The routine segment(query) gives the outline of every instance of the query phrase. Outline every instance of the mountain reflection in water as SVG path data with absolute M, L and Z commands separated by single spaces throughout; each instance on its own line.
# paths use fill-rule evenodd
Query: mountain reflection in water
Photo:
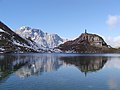
M 23 78 L 33 75 L 39 75 L 43 73 L 43 72 L 47 72 L 56 71 L 62 64 L 63 66 L 63 61 L 58 60 L 58 57 L 53 55 L 54 56 L 50 55 L 44 55 L 40 54 L 42 55 L 2 55 L 0 59 L 0 80 L 4 79 L 5 78 L 15 71 L 16 75 L 20 76 L 18 77 L 23 77 Z
M 25 65 L 29 62 L 29 61 L 25 59 L 29 57 L 21 56 L 20 58 L 19 56 L 7 55 L 0 55 L 0 80 L 8 79 L 7 78 L 8 76 L 19 69 L 20 68 Z
M 16 73 L 18 76 L 23 77 L 27 77 L 33 75 L 39 75 L 43 73 L 44 72 L 49 72 L 56 71 L 62 64 L 63 66 L 63 62 L 58 60 L 58 57 L 52 56 L 40 56 L 34 57 L 33 55 L 32 60 L 30 60 L 28 64 L 19 69 Z
M 120 63 L 120 54 L 60 54 L 54 54 L 56 53 L 50 54 L 45 54 L 36 53 L 32 54 L 4 54 L 6 55 L 0 54 L 0 90 L 120 90 Z
M 23 54 L 21 55 L 1 55 L 0 58 L 0 80 L 4 80 L 6 78 L 15 71 L 16 75 L 23 78 L 28 77 L 33 75 L 37 76 L 35 75 L 40 75 L 45 72 L 48 72 L 55 71 L 61 67 L 62 66 L 69 65 L 67 64 L 72 65 L 73 65 L 79 69 L 80 71 L 85 73 L 86 74 L 88 72 L 94 72 L 103 68 L 103 67 L 107 61 L 107 57 L 97 56 L 92 56 L 94 57 L 90 56 L 89 57 L 83 56 L 61 56 L 58 54 L 59 55 L 49 54 L 29 54 L 31 55 L 27 54 L 28 55 Z
M 65 62 L 67 64 L 75 65 L 80 71 L 85 73 L 85 75 L 89 72 L 94 72 L 99 70 L 103 68 L 103 67 L 107 61 L 107 57 L 103 57 L 99 56 L 95 57 L 96 56 L 92 57 L 94 56 L 86 56 L 88 57 L 82 56 L 77 56 L 75 57 L 61 57 L 61 60 Z

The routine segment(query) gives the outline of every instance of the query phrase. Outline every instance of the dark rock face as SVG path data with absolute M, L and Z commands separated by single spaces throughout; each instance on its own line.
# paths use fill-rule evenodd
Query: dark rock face
M 74 40 L 73 45 L 74 43 L 77 44 L 86 44 L 94 46 L 101 47 L 103 46 L 108 47 L 108 46 L 104 40 L 103 39 L 103 38 L 95 34 L 83 33 L 79 36 L 81 37 L 78 37 L 78 38 Z
M 14 38 L 17 38 L 19 42 L 20 41 L 22 43 L 24 43 L 30 46 L 30 44 L 24 39 L 14 32 L 7 26 L 3 23 L 0 21 L 0 29 L 1 29 L 6 32 L 6 33 Z
M 107 44 L 103 39 L 103 38 L 95 34 L 91 34 L 86 32 L 84 33 L 82 33 L 79 37 L 74 40 L 65 42 L 64 44 L 59 45 L 59 47 L 56 47 L 59 49 L 65 52 L 72 53 L 108 53 L 119 52 L 117 50 L 112 48 L 108 45 Z

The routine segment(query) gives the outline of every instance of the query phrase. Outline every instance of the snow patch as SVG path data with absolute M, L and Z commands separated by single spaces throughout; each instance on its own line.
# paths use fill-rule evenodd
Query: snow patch
M 6 50 L 4 48 L 0 48 L 1 52 L 2 51 Z

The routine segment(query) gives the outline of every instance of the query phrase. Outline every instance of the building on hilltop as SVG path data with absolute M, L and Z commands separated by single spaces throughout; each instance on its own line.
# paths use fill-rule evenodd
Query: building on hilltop
M 101 38 L 103 37 L 97 36 L 99 35 L 87 33 L 87 30 L 85 28 L 85 33 L 81 33 L 83 34 L 79 37 L 81 37 L 81 41 L 85 41 L 89 42 L 90 45 L 99 46 L 103 46 L 105 43 L 103 39 Z

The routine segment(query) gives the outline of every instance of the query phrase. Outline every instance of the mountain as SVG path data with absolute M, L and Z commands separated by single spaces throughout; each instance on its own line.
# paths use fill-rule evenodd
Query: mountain
M 0 21 L 0 30 L 1 28 L 0 33 L 0 53 L 8 53 L 15 52 L 13 53 L 18 52 L 43 52 L 43 50 L 39 48 L 35 42 L 28 38 L 29 39 L 25 39 L 20 36 L 10 29 L 10 28 Z
M 61 38 L 61 37 L 56 34 L 52 34 L 46 33 L 39 29 L 36 29 L 28 27 L 22 26 L 24 27 L 19 28 L 21 29 L 16 30 L 16 33 L 20 35 L 22 38 L 27 39 L 28 38 L 35 42 L 39 47 L 46 50 L 46 49 L 50 49 L 56 47 L 62 43 L 66 41 L 65 40 Z
M 56 34 L 54 34 L 44 33 L 42 30 L 38 29 L 33 29 L 29 27 L 22 27 L 19 29 L 15 31 L 17 32 L 12 31 L 10 28 L 0 21 L 0 53 L 9 53 L 14 52 L 12 53 L 20 52 L 18 53 L 27 52 L 59 52 L 59 50 L 55 49 L 54 48 L 58 46 L 60 44 L 64 42 L 66 41 L 60 37 Z
M 116 53 L 120 52 L 120 51 L 119 51 L 116 49 L 115 49 L 108 45 L 107 44 L 104 40 L 103 38 L 98 35 L 89 33 L 87 33 L 86 29 L 84 34 L 83 32 L 79 37 L 74 40 L 68 41 L 63 44 L 59 45 L 60 46 L 56 47 L 64 52 L 71 53 Z
M 11 53 L 11 52 L 15 53 L 20 52 L 18 53 L 31 52 L 60 52 L 62 51 L 68 53 L 120 53 L 120 49 L 116 49 L 109 46 L 103 39 L 103 38 L 98 35 L 94 34 L 86 33 L 88 32 L 83 33 L 77 38 L 75 40 L 67 41 L 63 39 L 56 34 L 54 34 L 44 33 L 42 30 L 38 29 L 33 29 L 29 27 L 22 27 L 15 32 L 10 29 L 10 28 L 0 21 L 0 53 Z M 64 44 L 61 44 L 62 43 Z

